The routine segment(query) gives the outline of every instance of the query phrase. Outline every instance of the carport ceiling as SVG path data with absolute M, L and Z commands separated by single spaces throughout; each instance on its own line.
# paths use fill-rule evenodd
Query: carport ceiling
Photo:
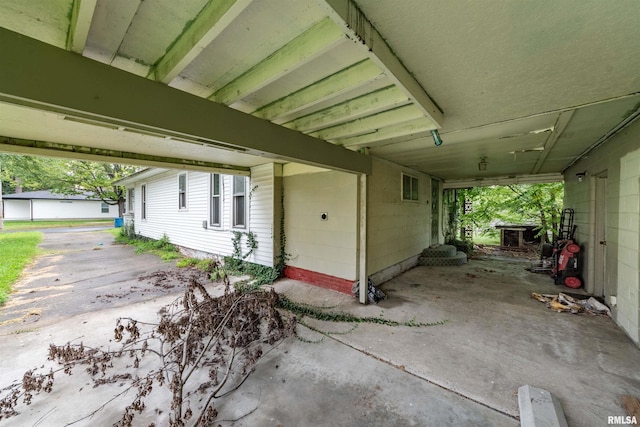
M 359 172 L 370 170 L 365 156 L 357 154 L 366 147 L 369 153 L 451 181 L 524 175 L 555 176 L 637 110 L 640 103 L 640 11 L 635 0 L 599 1 L 488 2 L 423 0 L 384 1 L 378 0 L 80 0 L 0 1 L 0 22 L 4 63 L 0 73 L 0 150 L 98 159 L 114 157 L 143 164 L 232 170 L 245 174 L 248 167 L 272 161 L 297 161 Z M 445 144 L 436 148 L 430 134 L 438 128 Z M 488 163 L 486 171 L 477 170 L 482 158 Z M 122 108 L 105 108 L 108 99 Z

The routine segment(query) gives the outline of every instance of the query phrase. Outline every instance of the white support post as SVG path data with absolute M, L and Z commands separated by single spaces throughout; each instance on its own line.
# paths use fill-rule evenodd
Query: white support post
M 367 174 L 358 174 L 358 222 L 359 226 L 358 233 L 358 269 L 359 291 L 359 302 L 362 304 L 367 304 L 368 286 L 367 263 Z

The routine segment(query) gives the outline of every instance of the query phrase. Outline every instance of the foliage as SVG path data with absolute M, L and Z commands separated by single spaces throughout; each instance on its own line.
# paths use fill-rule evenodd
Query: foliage
M 251 280 L 247 281 L 240 281 L 235 284 L 236 289 L 243 292 L 250 292 L 258 288 L 263 285 L 273 283 L 280 275 L 276 268 L 244 261 L 238 264 L 236 260 L 229 257 L 224 257 L 225 269 L 229 274 L 236 275 L 247 275 L 251 276 Z
M 176 267 L 183 268 L 195 268 L 201 271 L 208 273 L 211 280 L 216 281 L 220 279 L 224 279 L 227 277 L 227 273 L 218 260 L 214 258 L 196 258 L 190 257 L 188 258 L 183 258 L 176 263 Z
M 21 186 L 24 191 L 47 190 L 66 195 L 85 194 L 99 199 L 108 204 L 119 206 L 119 217 L 124 214 L 125 188 L 121 186 L 114 186 L 113 181 L 130 175 L 141 168 L 134 166 L 118 164 L 92 162 L 79 160 L 66 160 L 40 157 L 9 154 L 0 154 L 3 194 L 10 194 L 15 192 L 17 186 Z
M 499 235 L 490 235 L 484 234 L 482 235 L 474 235 L 473 240 L 473 244 L 495 246 L 500 245 L 500 239 Z
M 13 284 L 19 277 L 25 265 L 29 263 L 37 253 L 37 246 L 42 239 L 42 233 L 35 232 L 0 233 L 0 305 L 5 302 Z
M 290 255 L 286 251 L 286 242 L 285 219 L 284 191 L 281 191 L 280 205 L 280 209 L 279 240 L 279 251 L 276 257 L 276 263 L 274 267 L 278 274 L 278 278 L 282 275 L 286 266 L 286 262 L 290 259 Z
M 224 258 L 225 269 L 234 274 L 246 274 L 252 277 L 252 281 L 242 281 L 235 284 L 236 289 L 243 292 L 249 292 L 258 288 L 263 285 L 272 283 L 282 275 L 287 262 L 291 256 L 286 251 L 284 192 L 282 192 L 280 201 L 281 209 L 279 231 L 279 251 L 276 257 L 276 263 L 274 267 L 269 267 L 245 261 L 257 248 L 257 241 L 253 232 L 246 233 L 234 232 L 234 236 L 232 239 L 233 249 L 232 256 Z M 249 250 L 246 254 L 242 255 L 241 245 L 242 235 L 246 235 L 246 245 Z
M 174 427 L 190 425 L 196 426 L 213 425 L 218 413 L 214 401 L 234 391 L 246 380 L 265 350 L 295 332 L 296 318 L 284 319 L 276 309 L 278 296 L 275 292 L 232 293 L 226 280 L 224 294 L 219 297 L 212 297 L 194 276 L 184 295 L 162 309 L 157 323 L 146 323 L 127 317 L 118 319 L 114 332 L 115 341 L 122 342 L 121 348 L 113 350 L 108 344 L 101 347 L 90 347 L 83 344 L 50 345 L 48 359 L 58 363 L 56 370 L 43 368 L 27 371 L 22 379 L 3 389 L 5 394 L 0 400 L 0 419 L 16 415 L 20 400 L 28 406 L 36 396 L 51 392 L 58 381 L 56 375 L 61 372 L 70 375 L 81 368 L 91 376 L 94 388 L 116 382 L 128 385 L 112 399 L 83 418 L 90 418 L 116 398 L 133 391 L 135 395 L 114 426 L 131 426 L 137 413 L 154 410 L 146 407 L 151 393 L 160 388 L 169 389 L 171 400 L 155 411 L 170 410 L 169 425 Z
M 441 325 L 447 322 L 446 320 L 442 321 L 426 323 L 420 322 L 416 322 L 415 319 L 405 322 L 394 321 L 383 317 L 363 317 L 355 316 L 349 313 L 343 312 L 330 312 L 324 311 L 324 308 L 302 303 L 295 302 L 281 295 L 278 301 L 278 306 L 281 308 L 291 312 L 296 315 L 302 317 L 306 316 L 325 321 L 356 323 L 371 323 L 380 324 L 388 326 L 399 326 L 420 327 Z
M 232 255 L 224 258 L 224 265 L 225 269 L 229 274 L 240 275 L 248 275 L 253 278 L 249 281 L 242 281 L 235 284 L 236 289 L 243 292 L 250 292 L 258 288 L 263 285 L 272 283 L 280 276 L 280 272 L 274 267 L 270 267 L 246 261 L 249 256 L 254 253 L 258 246 L 255 234 L 252 232 L 244 232 L 234 231 L 232 241 L 233 248 Z M 248 252 L 243 254 L 241 244 L 244 235 Z
M 49 181 L 46 177 L 47 172 L 52 170 L 54 163 L 59 161 L 50 158 L 18 155 L 14 154 L 0 153 L 0 161 L 1 171 L 0 179 L 2 182 L 2 190 L 3 194 L 13 194 L 17 187 L 22 187 L 23 191 L 48 190 Z
M 233 269 L 241 268 L 243 262 L 254 253 L 258 246 L 255 234 L 252 232 L 247 232 L 233 231 L 232 244 L 233 249 L 231 255 L 228 260 L 231 263 L 227 266 Z M 241 244 L 243 236 L 246 237 L 246 246 L 248 250 L 245 254 L 242 254 Z
M 135 232 L 135 226 L 133 221 L 126 221 L 120 229 L 119 234 L 121 236 L 124 238 L 133 239 L 139 237 Z
M 452 246 L 456 247 L 457 251 L 462 252 L 463 252 L 468 256 L 472 256 L 473 254 L 473 242 L 469 240 L 465 240 L 451 239 L 452 240 L 447 240 L 445 243 Z
M 181 258 L 181 254 L 176 246 L 170 243 L 168 236 L 165 234 L 161 239 L 157 240 L 133 234 L 133 236 L 126 229 L 126 227 L 122 227 L 119 235 L 117 235 L 115 241 L 118 243 L 131 245 L 135 247 L 135 253 L 150 253 L 161 257 L 161 259 L 166 261 L 174 259 Z
M 558 223 L 563 204 L 564 183 L 560 182 L 555 183 L 535 184 L 519 184 L 504 186 L 480 187 L 459 191 L 459 205 L 464 205 L 464 198 L 471 198 L 473 205 L 472 212 L 459 215 L 460 227 L 471 226 L 482 234 L 496 235 L 497 231 L 494 226 L 499 223 L 508 224 L 536 224 L 540 226 L 539 234 L 544 240 L 549 232 L 553 233 L 557 231 Z

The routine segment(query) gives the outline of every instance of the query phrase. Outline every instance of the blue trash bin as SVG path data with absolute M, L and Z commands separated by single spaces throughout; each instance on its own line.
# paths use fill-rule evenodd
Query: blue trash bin
M 122 227 L 123 225 L 123 218 L 114 218 L 114 227 L 117 228 Z

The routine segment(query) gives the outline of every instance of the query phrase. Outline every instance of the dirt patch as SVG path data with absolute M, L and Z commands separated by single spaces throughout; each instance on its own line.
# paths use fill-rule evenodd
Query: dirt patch
M 488 245 L 474 245 L 474 252 L 472 258 L 485 257 L 504 257 L 531 260 L 540 259 L 540 250 L 538 245 L 527 245 L 523 248 Z
M 99 302 L 107 304 L 114 300 L 127 298 L 133 295 L 138 295 L 141 297 L 152 294 L 159 295 L 180 292 L 186 289 L 188 284 L 194 281 L 206 283 L 210 282 L 208 273 L 202 271 L 194 268 L 172 268 L 167 270 L 161 270 L 140 276 L 136 279 L 139 283 L 144 282 L 145 286 L 137 286 L 133 285 L 122 291 L 116 293 L 102 294 L 95 297 Z
M 209 274 L 200 270 L 192 268 L 174 268 L 176 269 L 163 270 L 140 276 L 137 281 L 147 281 L 155 287 L 159 287 L 165 289 L 174 289 L 177 284 L 183 284 L 188 283 L 193 280 L 204 281 L 204 282 L 209 281 Z

